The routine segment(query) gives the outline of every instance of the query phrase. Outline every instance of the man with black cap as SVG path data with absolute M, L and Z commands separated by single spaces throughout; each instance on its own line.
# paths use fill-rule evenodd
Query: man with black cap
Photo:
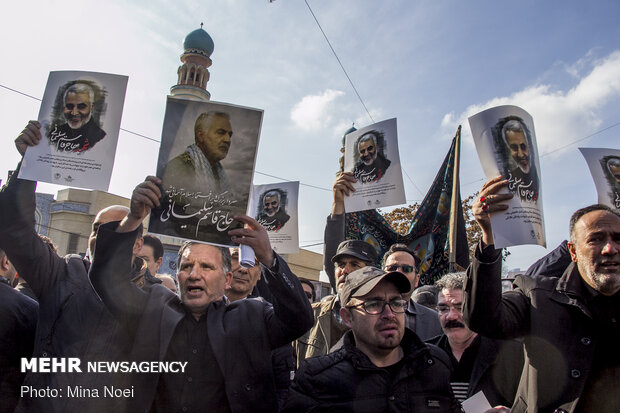
M 308 333 L 296 341 L 297 359 L 297 365 L 306 358 L 328 354 L 332 348 L 349 328 L 343 324 L 339 314 L 341 305 L 337 295 L 325 297 L 322 301 L 312 304 L 315 319 L 315 323 Z M 377 253 L 373 246 L 363 241 L 357 240 L 347 240 L 340 243 L 335 255 L 331 259 L 331 271 L 334 276 L 336 292 L 345 281 L 348 275 L 354 271 L 369 265 L 375 265 L 377 258 Z M 326 270 L 329 265 L 326 262 Z
M 424 344 L 412 331 L 405 327 L 405 311 L 408 303 L 402 296 L 412 288 L 409 279 L 401 272 L 386 272 L 377 268 L 368 266 L 350 273 L 339 290 L 341 307 L 339 311 L 344 324 L 352 330 L 345 334 L 343 347 L 333 353 L 304 361 L 301 365 L 291 387 L 289 397 L 282 412 L 339 411 L 364 412 L 407 412 L 416 411 L 461 412 L 460 406 L 453 396 L 450 386 L 450 368 L 447 356 L 438 348 Z

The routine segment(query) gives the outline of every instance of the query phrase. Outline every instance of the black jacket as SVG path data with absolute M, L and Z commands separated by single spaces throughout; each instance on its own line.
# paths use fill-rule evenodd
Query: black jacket
M 311 308 L 299 281 L 282 258 L 277 255 L 277 263 L 273 270 L 264 269 L 263 273 L 272 294 L 272 305 L 259 298 L 250 298 L 230 303 L 224 298 L 209 305 L 206 316 L 210 344 L 225 381 L 226 394 L 232 413 L 245 412 L 258 412 L 273 413 L 278 409 L 272 365 L 271 351 L 300 337 L 313 323 Z M 115 316 L 123 320 L 135 338 L 132 360 L 164 360 L 170 341 L 177 326 L 186 313 L 179 297 L 164 287 L 156 285 L 145 292 L 129 282 L 124 274 L 128 272 L 135 231 L 128 233 L 115 233 L 117 223 L 113 222 L 99 226 L 95 255 L 90 274 L 92 283 L 106 305 Z M 151 405 L 157 393 L 158 374 L 144 374 L 136 377 L 133 383 L 136 389 L 130 411 L 145 412 Z
M 38 303 L 13 289 L 9 283 L 4 277 L 0 277 L 0 402 L 0 413 L 13 412 L 19 398 L 21 385 L 25 375 L 20 368 L 20 359 L 24 357 L 28 358 L 32 356 L 38 312 Z
M 468 269 L 463 302 L 464 320 L 472 330 L 489 337 L 500 338 L 523 337 L 525 349 L 525 361 L 523 373 L 512 409 L 512 413 L 533 412 L 575 411 L 588 379 L 597 348 L 602 345 L 597 321 L 587 303 L 584 283 L 575 263 L 569 264 L 561 278 L 544 276 L 540 277 L 517 276 L 514 290 L 502 294 L 501 283 L 501 253 L 491 245 L 482 249 L 480 243 L 476 249 L 475 257 Z M 617 398 L 618 390 L 618 386 L 609 389 L 609 395 Z M 617 323 L 615 327 L 616 337 L 620 334 Z M 606 333 L 613 333 L 612 326 Z
M 23 384 L 36 389 L 62 389 L 65 396 L 67 386 L 82 386 L 86 388 L 97 388 L 101 393 L 105 385 L 125 385 L 124 377 L 117 374 L 99 374 L 86 372 L 87 361 L 104 360 L 123 360 L 130 343 L 119 325 L 103 305 L 90 285 L 87 273 L 89 263 L 78 255 L 59 256 L 45 243 L 38 236 L 34 229 L 36 203 L 35 198 L 36 181 L 18 179 L 17 170 L 0 192 L 0 248 L 4 250 L 21 277 L 27 281 L 39 300 L 39 318 L 35 337 L 33 357 L 76 357 L 81 359 L 82 373 L 28 373 Z M 26 395 L 20 400 L 16 412 L 116 412 L 124 402 L 121 398 L 33 397 Z
M 283 410 L 284 413 L 323 412 L 338 413 L 344 412 L 359 413 L 396 412 L 461 412 L 460 406 L 452 394 L 450 383 L 451 368 L 446 353 L 434 346 L 424 344 L 411 330 L 405 329 L 405 334 L 401 343 L 404 353 L 401 366 L 393 383 L 386 369 L 376 367 L 367 356 L 355 347 L 352 331 L 346 332 L 343 348 L 327 355 L 307 359 L 301 364 L 291 387 L 288 400 Z
M 516 340 L 500 340 L 492 339 L 482 336 L 478 336 L 481 341 L 477 350 L 475 362 L 471 373 L 467 395 L 468 399 L 482 390 L 489 403 L 493 406 L 502 405 L 510 407 L 515 397 L 523 367 L 524 359 L 523 344 Z M 433 344 L 446 351 L 451 351 L 446 334 L 444 334 L 426 342 Z

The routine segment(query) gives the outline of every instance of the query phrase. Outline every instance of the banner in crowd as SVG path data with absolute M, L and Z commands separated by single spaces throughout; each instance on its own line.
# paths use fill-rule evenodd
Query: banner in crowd
M 43 138 L 39 144 L 28 148 L 24 157 L 18 178 L 76 187 L 107 191 L 109 186 L 115 155 L 128 77 L 104 73 L 73 71 L 55 71 L 50 72 L 40 108 L 38 119 L 42 126 L 41 131 Z
M 506 202 L 509 207 L 506 211 L 494 213 L 490 217 L 493 230 L 495 248 L 502 248 L 515 245 L 532 244 L 546 246 L 546 242 L 542 204 L 542 190 L 537 144 L 532 116 L 519 107 L 507 105 L 492 108 L 479 113 L 469 118 L 473 138 L 486 178 L 490 179 L 500 174 L 510 182 L 504 192 L 512 192 L 514 197 Z
M 394 231 L 388 222 L 375 210 L 370 210 L 351 213 L 346 213 L 346 238 L 363 240 L 375 246 L 380 259 L 393 243 L 404 243 L 412 249 L 421 262 L 419 270 L 421 285 L 428 285 L 433 283 L 449 270 L 449 243 L 448 239 L 451 201 L 453 195 L 458 197 L 456 263 L 464 269 L 469 265 L 469 257 L 466 232 L 460 193 L 452 194 L 452 188 L 456 139 L 454 139 L 451 147 L 432 185 L 417 211 L 406 235 L 401 235 Z
M 587 163 L 594 181 L 598 195 L 598 203 L 620 210 L 620 150 L 616 149 L 598 148 L 579 148 Z
M 270 242 L 274 251 L 280 254 L 294 254 L 299 252 L 298 223 L 298 204 L 299 182 L 282 182 L 280 183 L 261 185 L 254 185 L 248 208 L 248 215 L 253 217 L 267 230 Z
M 363 128 L 352 132 L 346 135 L 345 140 L 344 169 L 353 173 L 357 181 L 354 185 L 355 191 L 345 198 L 345 210 L 351 212 L 402 204 L 406 202 L 399 156 L 396 119 L 392 118 Z
M 247 210 L 263 114 L 261 110 L 213 102 L 198 102 L 168 97 L 162 133 L 162 137 L 157 168 L 157 176 L 163 179 L 163 200 L 160 207 L 152 210 L 149 223 L 149 232 L 199 241 L 224 246 L 236 246 L 227 234 L 229 230 L 243 226 L 240 222 L 234 221 L 233 216 L 245 214 Z

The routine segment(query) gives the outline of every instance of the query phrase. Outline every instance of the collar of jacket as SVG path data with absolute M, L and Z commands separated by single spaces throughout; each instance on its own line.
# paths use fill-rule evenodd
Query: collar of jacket
M 580 309 L 584 314 L 592 319 L 592 315 L 585 303 L 583 280 L 580 274 L 577 266 L 575 262 L 571 262 L 564 272 L 557 284 L 555 290 L 558 294 L 551 295 L 551 299 L 559 303 L 574 306 Z
M 415 303 L 412 298 L 410 298 L 408 304 L 406 311 L 406 314 L 414 315 L 417 314 L 417 309 L 416 311 Z
M 351 330 L 344 334 L 343 348 L 346 352 L 346 357 L 349 358 L 354 367 L 361 370 L 373 370 L 380 369 L 371 362 L 367 355 L 356 347 L 353 333 Z M 428 348 L 412 331 L 405 327 L 405 332 L 402 340 L 400 344 L 403 350 L 403 359 L 415 358 L 428 353 L 429 352 Z

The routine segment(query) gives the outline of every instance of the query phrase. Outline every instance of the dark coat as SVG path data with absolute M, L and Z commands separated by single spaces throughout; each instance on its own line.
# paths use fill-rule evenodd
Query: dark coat
M 575 263 L 569 264 L 561 278 L 518 276 L 515 281 L 515 290 L 501 294 L 501 253 L 490 245 L 482 251 L 479 244 L 472 264 L 468 267 L 464 298 L 464 318 L 470 329 L 488 337 L 501 338 L 523 337 L 526 352 L 523 374 L 511 413 L 530 412 L 553 412 L 556 408 L 572 412 L 577 404 L 589 374 L 597 344 L 595 324 L 583 298 L 582 287 L 583 282 Z
M 460 406 L 453 396 L 450 386 L 451 368 L 446 354 L 434 346 L 424 344 L 411 330 L 405 329 L 405 335 L 401 344 L 404 351 L 403 363 L 394 381 L 390 383 L 388 374 L 384 369 L 376 367 L 365 354 L 356 348 L 352 332 L 346 332 L 343 348 L 328 355 L 308 359 L 302 362 L 291 387 L 283 413 L 323 412 L 338 413 L 349 412 L 354 413 L 403 412 L 460 412 Z
M 515 397 L 523 367 L 524 357 L 523 344 L 516 340 L 501 340 L 491 339 L 480 335 L 480 344 L 478 348 L 474 365 L 469 382 L 467 397 L 471 397 L 482 390 L 489 403 L 493 406 L 502 405 L 510 407 Z M 443 335 L 427 341 L 447 351 L 451 351 L 449 345 L 447 335 Z
M 13 412 L 20 395 L 20 387 L 25 376 L 20 370 L 20 361 L 22 357 L 28 358 L 32 356 L 38 312 L 38 303 L 13 289 L 6 278 L 0 277 L 0 402 L 0 413 Z
M 271 357 L 272 350 L 294 340 L 305 332 L 313 323 L 312 314 L 309 303 L 299 282 L 283 259 L 277 255 L 277 263 L 273 270 L 264 269 L 263 273 L 272 294 L 272 305 L 259 298 L 250 298 L 230 303 L 224 298 L 209 305 L 206 316 L 210 343 L 225 380 L 226 393 L 232 412 L 258 412 L 273 413 L 278 409 Z M 178 296 L 161 286 L 153 286 L 147 293 L 128 283 L 123 275 L 129 271 L 128 264 L 135 233 L 115 233 L 116 223 L 101 225 L 98 232 L 95 256 L 90 274 L 91 281 L 104 302 L 117 317 L 123 319 L 135 336 L 132 360 L 164 360 L 169 344 L 177 325 L 186 314 L 185 310 Z M 159 377 L 156 373 L 135 377 L 136 396 L 132 401 L 132 411 L 144 411 L 148 409 L 155 397 Z
M 36 182 L 17 178 L 17 170 L 0 192 L 0 248 L 4 250 L 21 277 L 25 279 L 39 299 L 39 316 L 34 345 L 33 357 L 80 357 L 82 373 L 28 373 L 23 384 L 37 389 L 62 389 L 65 396 L 67 386 L 79 386 L 98 389 L 101 394 L 105 385 L 126 386 L 126 377 L 119 374 L 107 374 L 89 373 L 86 369 L 87 361 L 116 361 L 125 359 L 130 345 L 127 335 L 101 302 L 92 288 L 87 275 L 89 263 L 78 255 L 59 256 L 44 242 L 39 238 L 34 228 Z M 124 402 L 123 398 L 31 397 L 25 396 L 20 401 L 16 412 L 118 412 Z

